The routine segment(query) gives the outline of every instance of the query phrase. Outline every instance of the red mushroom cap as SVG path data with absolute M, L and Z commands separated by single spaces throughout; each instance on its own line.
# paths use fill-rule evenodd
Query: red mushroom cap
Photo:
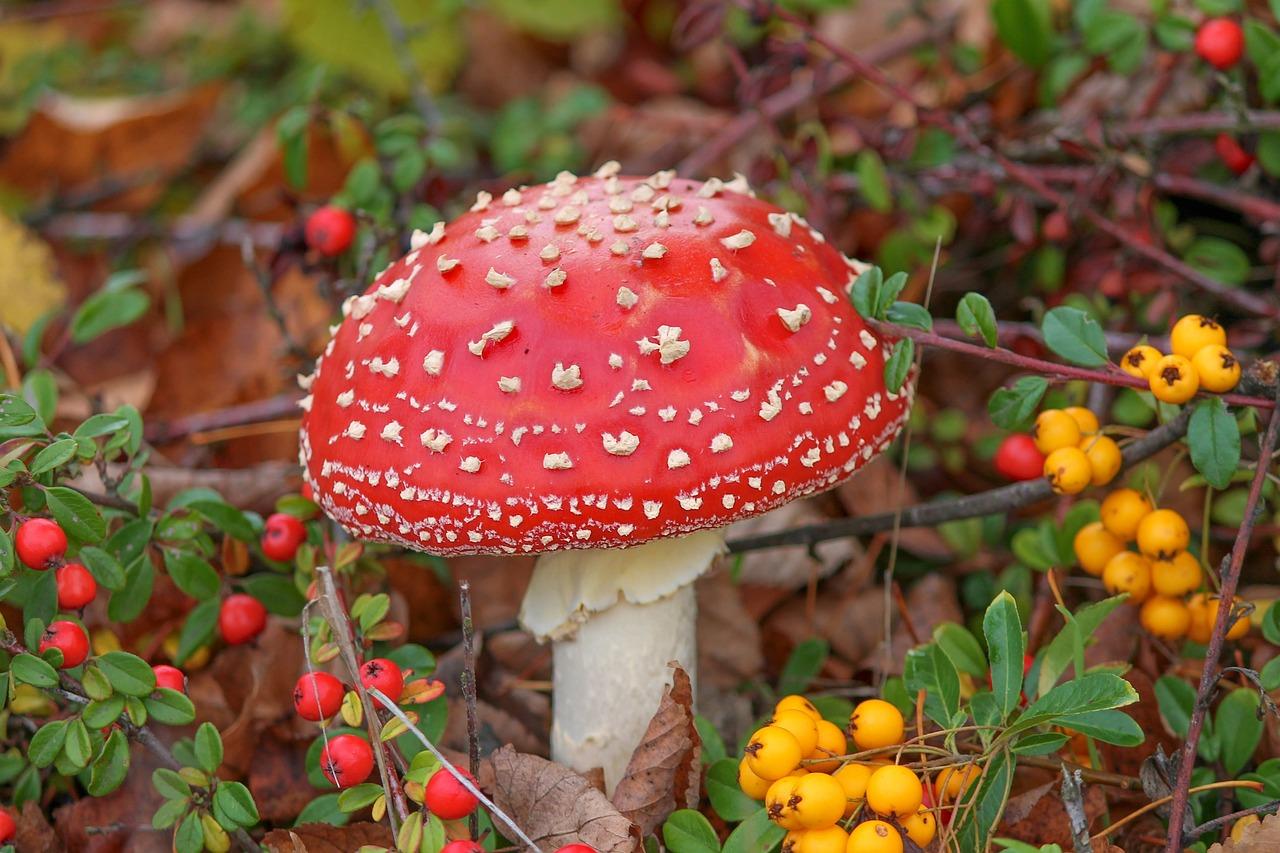
M 563 174 L 549 184 L 478 197 L 470 212 L 413 239 L 412 252 L 389 267 L 367 291 L 344 304 L 345 317 L 305 387 L 301 456 L 306 478 L 325 511 L 356 536 L 443 554 L 623 547 L 730 523 L 835 485 L 887 446 L 905 419 L 908 395 L 887 393 L 882 368 L 890 343 L 873 334 L 848 303 L 847 292 L 862 265 L 843 257 L 801 218 L 746 194 L 745 181 L 693 183 L 662 172 L 647 179 L 617 177 L 612 163 L 589 179 Z

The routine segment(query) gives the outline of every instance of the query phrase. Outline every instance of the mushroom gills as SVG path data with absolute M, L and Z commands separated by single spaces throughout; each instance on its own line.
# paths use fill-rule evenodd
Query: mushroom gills
M 551 744 L 553 760 L 580 771 L 602 767 L 608 792 L 616 786 L 658 706 L 664 687 L 670 683 L 670 662 L 678 662 L 696 684 L 696 602 L 693 584 L 724 548 L 723 530 L 707 530 L 680 537 L 660 540 L 627 549 L 601 549 L 551 552 L 538 559 L 521 609 L 520 620 L 541 642 L 553 642 L 554 705 Z

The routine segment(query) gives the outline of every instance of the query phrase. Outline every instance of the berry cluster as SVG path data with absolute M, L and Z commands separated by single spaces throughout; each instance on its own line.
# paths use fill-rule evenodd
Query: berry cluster
M 1242 366 L 1228 347 L 1225 330 L 1215 320 L 1191 313 L 1178 319 L 1170 334 L 1171 353 L 1167 355 L 1148 345 L 1138 345 L 1126 352 L 1120 362 L 1122 369 L 1132 376 L 1146 380 L 1153 395 L 1163 403 L 1184 404 L 1199 391 L 1223 393 L 1233 390 L 1240 378 Z
M 1111 594 L 1128 593 L 1133 604 L 1141 604 L 1140 623 L 1150 634 L 1170 641 L 1188 637 L 1197 643 L 1208 643 L 1221 602 L 1217 596 L 1199 591 L 1205 578 L 1200 562 L 1189 550 L 1191 528 L 1176 510 L 1155 507 L 1145 495 L 1129 487 L 1111 491 L 1101 503 L 1100 520 L 1082 527 L 1074 537 L 1073 549 L 1082 570 L 1100 579 Z M 1238 615 L 1226 636 L 1236 640 L 1248 632 L 1249 620 Z
M 783 843 L 783 853 L 902 853 L 904 834 L 922 848 L 932 842 L 937 830 L 937 819 L 930 801 L 937 799 L 913 769 L 882 758 L 859 763 L 845 758 L 849 747 L 845 730 L 823 718 L 815 706 L 801 695 L 783 697 L 768 722 L 751 736 L 739 766 L 739 785 L 748 796 L 763 801 L 771 820 L 789 831 Z M 858 751 L 879 750 L 903 744 L 905 719 L 895 706 L 878 698 L 861 702 L 850 715 L 848 731 Z M 953 783 L 949 777 L 938 792 L 945 794 Z M 956 794 L 963 790 L 963 780 L 956 779 Z
M 1055 492 L 1062 494 L 1078 494 L 1090 485 L 1099 486 L 1106 485 L 1116 476 L 1122 464 L 1120 448 L 1114 440 L 1103 434 L 1097 417 L 1088 408 L 1070 407 L 1063 409 L 1048 409 L 1038 415 L 1031 432 L 1036 449 L 1044 455 L 1042 473 L 1050 482 Z
M 15 550 L 20 561 L 29 568 L 40 572 L 55 569 L 58 605 L 63 610 L 78 610 L 87 606 L 96 596 L 97 584 L 91 573 L 81 564 L 66 562 L 65 557 L 68 546 L 67 534 L 56 521 L 45 518 L 31 518 L 19 523 L 14 535 Z M 47 626 L 39 642 L 38 651 L 43 654 L 50 649 L 58 649 L 62 656 L 61 669 L 69 669 L 79 666 L 89 655 L 89 639 L 83 627 L 77 622 L 65 619 L 56 619 Z

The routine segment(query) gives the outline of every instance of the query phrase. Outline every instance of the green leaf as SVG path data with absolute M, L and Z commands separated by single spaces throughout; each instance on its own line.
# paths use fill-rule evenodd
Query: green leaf
M 948 726 L 958 710 L 960 703 L 960 688 L 959 677 L 954 665 L 936 644 L 929 644 L 910 649 L 905 657 L 904 678 L 908 692 L 925 691 L 925 713 L 941 726 Z
M 1272 177 L 1280 176 L 1280 132 L 1273 131 L 1260 134 L 1258 140 L 1256 155 L 1263 170 Z
M 1246 282 L 1250 274 L 1251 264 L 1248 254 L 1238 246 L 1228 241 L 1217 237 L 1200 236 L 1190 245 L 1184 254 L 1183 260 L 1197 270 L 1230 285 L 1240 285 Z
M 186 695 L 169 688 L 161 688 L 143 700 L 150 719 L 165 725 L 186 725 L 192 723 L 195 718 L 194 704 Z
M 57 686 L 59 682 L 57 671 L 46 661 L 29 653 L 20 653 L 11 660 L 10 671 L 14 679 L 18 682 L 42 688 L 51 688 Z
M 690 809 L 681 809 L 672 813 L 662 827 L 663 840 L 669 853 L 719 853 L 720 847 L 718 837 L 708 821 L 700 812 Z
M 189 503 L 187 507 L 203 516 L 225 533 L 243 541 L 250 542 L 257 540 L 257 535 L 252 525 L 243 512 L 224 502 L 208 500 L 200 500 Z
M 979 642 L 969 630 L 955 622 L 945 622 L 938 625 L 933 631 L 933 639 L 958 671 L 977 677 L 985 676 L 988 670 L 986 657 Z
M 1036 410 L 1048 387 L 1048 381 L 1040 376 L 1027 376 L 1017 379 L 1012 388 L 1001 388 L 994 392 L 988 404 L 989 415 L 996 426 L 1013 431 L 1025 431 L 1031 424 Z
M 172 800 L 176 799 L 185 800 L 191 796 L 192 790 L 188 782 L 181 777 L 177 772 L 166 768 L 157 768 L 152 775 L 152 783 L 156 790 L 166 799 Z
M 1046 346 L 1069 362 L 1088 367 L 1099 367 L 1107 364 L 1108 360 L 1105 336 L 1102 329 L 1094 319 L 1080 309 L 1062 306 L 1050 310 L 1045 314 L 1041 327 Z
M 260 821 L 258 809 L 250 792 L 241 782 L 218 782 L 214 795 L 215 807 L 220 808 L 223 814 L 241 827 L 252 827 Z
M 309 823 L 324 823 L 337 826 L 345 825 L 349 820 L 349 816 L 339 808 L 338 803 L 341 795 L 338 793 L 320 794 L 307 803 L 294 821 L 294 826 L 299 826 Z
M 1161 47 L 1172 52 L 1185 52 L 1191 50 L 1194 43 L 1196 28 L 1194 23 L 1186 18 L 1170 14 L 1166 14 L 1158 16 L 1154 24 L 1153 31 Z
M 70 326 L 72 340 L 78 344 L 83 344 L 113 329 L 133 323 L 145 314 L 150 305 L 150 299 L 146 292 L 136 288 L 128 288 L 121 290 L 99 290 L 86 299 L 73 315 Z
M 695 714 L 694 723 L 701 742 L 701 758 L 703 764 L 710 765 L 727 757 L 727 749 L 720 734 L 716 729 L 713 723 L 701 714 Z
M 1061 748 L 1071 738 L 1067 735 L 1059 732 L 1041 732 L 1032 734 L 1018 740 L 1011 750 L 1014 754 L 1038 756 L 1051 754 Z
M 760 804 L 743 793 L 738 782 L 738 763 L 735 759 L 726 757 L 715 761 L 707 770 L 705 784 L 707 795 L 716 813 L 724 820 L 731 823 L 744 820 L 759 810 Z
M 94 505 L 85 497 L 72 489 L 64 487 L 51 487 L 45 490 L 45 496 L 49 509 L 67 534 L 71 537 L 82 542 L 97 542 L 106 536 L 106 522 Z
M 81 548 L 77 559 L 82 563 L 100 585 L 109 590 L 118 591 L 126 585 L 126 577 L 123 569 L 113 556 L 104 550 L 91 546 Z
M 964 295 L 958 305 L 956 315 L 957 324 L 964 333 L 972 337 L 980 336 L 989 348 L 995 348 L 998 343 L 998 329 L 994 311 L 988 299 L 980 293 L 970 292 Z
M 1020 715 L 1010 727 L 1010 732 L 1014 733 L 1055 720 L 1094 711 L 1108 710 L 1131 704 L 1138 700 L 1137 693 L 1127 681 L 1114 674 L 1101 672 L 1091 672 L 1065 683 L 1056 686 L 1037 700 Z
M 1038 69 L 1050 59 L 1053 35 L 1050 10 L 1047 0 L 995 0 L 991 7 L 999 39 L 1011 52 L 1028 65 Z
M 150 695 L 156 688 L 155 674 L 150 665 L 137 656 L 121 651 L 111 651 L 97 658 L 98 665 L 110 682 L 114 690 L 125 695 L 143 697 Z
M 29 470 L 32 475 L 39 475 L 52 470 L 66 463 L 75 456 L 78 445 L 74 438 L 66 438 L 54 442 L 46 446 L 33 458 Z
M 164 554 L 165 568 L 171 579 L 180 590 L 198 601 L 203 601 L 213 598 L 218 594 L 220 586 L 219 576 L 216 571 L 208 562 L 197 555 L 188 551 L 178 551 L 165 549 Z
M 270 613 L 288 617 L 297 617 L 306 603 L 305 599 L 298 590 L 291 576 L 272 573 L 259 572 L 243 577 L 240 584 L 244 591 L 260 601 Z
M 863 148 L 856 156 L 854 166 L 859 190 L 870 206 L 878 212 L 884 213 L 890 211 L 893 205 L 886 169 L 880 155 L 872 148 Z
M 0 532 L 0 576 L 8 576 L 14 571 L 15 565 L 15 554 L 13 540 L 7 533 Z
M 287 110 L 279 119 L 276 126 L 277 139 L 281 149 L 286 180 L 294 189 L 303 189 L 307 184 L 309 136 L 307 129 L 310 122 L 310 110 L 305 105 L 295 105 Z
M 91 700 L 102 701 L 111 697 L 115 692 L 107 677 L 97 665 L 95 661 L 91 661 L 85 666 L 82 677 L 82 683 L 85 693 Z
M 777 688 L 779 695 L 802 693 L 819 673 L 826 661 L 829 653 L 829 646 L 825 640 L 818 638 L 811 638 L 796 645 L 784 666 L 780 675 Z
M 1083 606 L 1074 614 L 1075 626 L 1066 624 L 1050 642 L 1040 660 L 1037 695 L 1045 695 L 1073 662 L 1075 645 L 1074 631 L 1079 630 L 1082 641 L 1093 635 L 1100 624 L 1114 609 L 1127 600 L 1127 595 L 1119 595 Z
M 101 751 L 90 768 L 90 777 L 86 788 L 91 796 L 100 797 L 110 793 L 118 788 L 126 778 L 130 761 L 129 748 L 124 733 L 119 729 L 114 729 L 108 737 Z
M 895 342 L 889 358 L 885 363 L 884 376 L 886 388 L 893 393 L 899 392 L 902 388 L 913 365 L 915 349 L 913 340 L 909 338 L 902 338 Z
M 963 805 L 957 808 L 957 819 L 953 825 L 954 836 L 957 849 L 963 853 L 982 853 L 987 850 L 990 834 L 998 824 L 1010 791 L 1015 763 L 1007 750 L 1001 750 L 991 757 L 978 784 L 969 789 L 973 793 L 961 798 Z
M 1126 747 L 1138 746 L 1146 740 L 1146 734 L 1133 718 L 1122 711 L 1110 709 L 1059 718 L 1060 724 L 1075 731 L 1104 742 Z
M 157 809 L 152 818 L 152 826 L 156 829 L 166 829 L 178 821 L 186 811 L 189 805 L 186 799 L 170 799 L 165 802 Z
M 204 849 L 204 832 L 197 812 L 191 810 L 182 820 L 174 834 L 173 843 L 175 853 L 201 853 Z
M 58 390 L 56 381 L 52 373 L 44 368 L 37 368 L 28 372 L 22 382 L 23 395 L 27 401 L 31 403 L 42 420 L 47 423 L 53 419 L 56 408 L 58 396 Z
M 578 0 L 541 0 L 536 4 L 530 4 L 524 0 L 488 0 L 487 7 L 499 15 L 505 22 L 545 40 L 569 42 L 594 30 L 601 30 L 614 26 L 620 17 L 617 0 L 601 0 L 597 2 L 583 3 Z
M 1190 720 L 1196 697 L 1196 691 L 1183 680 L 1172 676 L 1163 676 L 1156 681 L 1154 689 L 1160 714 L 1176 736 L 1184 739 L 1188 733 Z
M 212 638 L 217 622 L 221 603 L 216 599 L 211 599 L 198 605 L 189 612 L 179 635 L 179 647 L 174 663 L 180 666 L 197 650 L 206 644 Z
M 62 750 L 66 736 L 67 720 L 55 720 L 46 723 L 39 728 L 31 738 L 28 744 L 28 760 L 37 767 L 44 768 L 52 764 Z
M 130 422 L 128 418 L 121 414 L 99 413 L 91 416 L 81 423 L 74 432 L 74 437 L 90 439 L 117 432 L 129 426 Z
M 1230 413 L 1220 397 L 1214 396 L 1202 400 L 1195 406 L 1188 427 L 1187 437 L 1192 463 L 1212 487 L 1219 489 L 1227 488 L 1239 465 L 1241 454 L 1241 439 L 1237 421 Z
M 38 418 L 36 410 L 20 397 L 12 394 L 0 394 L 0 427 L 14 427 L 23 426 L 34 423 Z M 41 430 L 44 424 L 40 424 Z
M 69 721 L 63 746 L 63 754 L 69 763 L 78 769 L 82 769 L 87 766 L 92 754 L 92 743 L 84 722 L 79 717 Z
M 932 316 L 925 307 L 917 303 L 911 302 L 895 301 L 889 307 L 886 314 L 886 319 L 890 322 L 902 326 L 927 331 L 932 330 Z
M 1270 659 L 1266 664 L 1265 664 L 1259 674 L 1263 689 L 1269 692 L 1274 690 L 1280 687 L 1280 657 Z
M 983 629 L 990 661 L 992 681 L 992 693 L 1003 718 L 1007 719 L 1018 706 L 1022 689 L 1025 647 L 1019 613 L 1013 597 L 1006 591 L 1002 591 L 986 610 L 983 620 Z
M 1258 696 L 1255 690 L 1247 688 L 1237 688 L 1229 692 L 1221 701 L 1214 715 L 1214 728 L 1221 746 L 1221 761 L 1228 776 L 1234 777 L 1248 764 L 1256 750 L 1263 732 L 1264 723 L 1258 716 Z
M 338 807 L 345 812 L 354 812 L 371 805 L 384 793 L 381 785 L 365 782 L 343 790 L 338 797 Z
M 785 831 L 770 820 L 766 810 L 758 809 L 755 813 L 741 823 L 731 832 L 724 845 L 724 853 L 758 853 L 775 850 L 785 836 Z
M 155 571 L 151 559 L 144 554 L 133 559 L 125 568 L 125 585 L 111 599 L 108 605 L 108 615 L 114 622 L 128 622 L 138 617 L 145 609 L 150 600 L 153 589 Z
M 884 282 L 882 270 L 877 266 L 871 266 L 864 270 L 856 279 L 850 291 L 850 299 L 855 309 L 860 316 L 867 319 L 879 319 L 876 312 Z
M 194 737 L 194 753 L 200 768 L 211 774 L 215 772 L 222 763 L 223 755 L 223 747 L 220 735 L 216 727 L 208 721 L 200 725 Z
M 100 729 L 109 725 L 118 719 L 124 710 L 124 696 L 112 695 L 103 699 L 92 701 L 86 705 L 81 715 L 86 725 L 95 729 Z

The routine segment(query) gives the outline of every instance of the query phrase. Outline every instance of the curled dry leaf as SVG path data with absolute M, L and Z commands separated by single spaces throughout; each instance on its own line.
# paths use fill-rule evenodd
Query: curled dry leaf
M 340 827 L 322 823 L 308 824 L 287 829 L 278 829 L 266 834 L 262 844 L 272 853 L 349 853 L 365 845 L 392 846 L 394 841 L 389 828 L 384 825 L 364 822 Z
M 1259 823 L 1246 827 L 1239 841 L 1228 840 L 1223 843 L 1215 843 L 1209 848 L 1208 853 L 1258 853 L 1273 853 L 1280 848 L 1280 815 L 1269 815 Z
M 701 742 L 694 723 L 692 684 L 684 669 L 672 662 L 672 685 L 665 690 L 658 707 L 611 798 L 620 812 L 639 826 L 644 837 L 652 834 L 674 810 L 697 807 L 699 796 Z
M 510 816 L 543 851 L 552 851 L 564 845 L 577 842 L 585 843 L 600 853 L 635 853 L 640 847 L 640 829 L 617 810 L 609 800 L 586 779 L 568 768 L 534 755 L 519 753 L 508 744 L 495 752 L 480 766 L 479 780 L 483 788 L 491 793 L 498 808 Z
M 1067 810 L 1060 794 L 1060 783 L 1056 777 L 1012 797 L 1008 801 L 998 834 L 1035 845 L 1060 842 L 1071 837 L 1070 822 Z M 1083 788 L 1083 806 L 1085 814 L 1092 826 L 1106 808 L 1106 798 L 1099 786 L 1086 784 Z

